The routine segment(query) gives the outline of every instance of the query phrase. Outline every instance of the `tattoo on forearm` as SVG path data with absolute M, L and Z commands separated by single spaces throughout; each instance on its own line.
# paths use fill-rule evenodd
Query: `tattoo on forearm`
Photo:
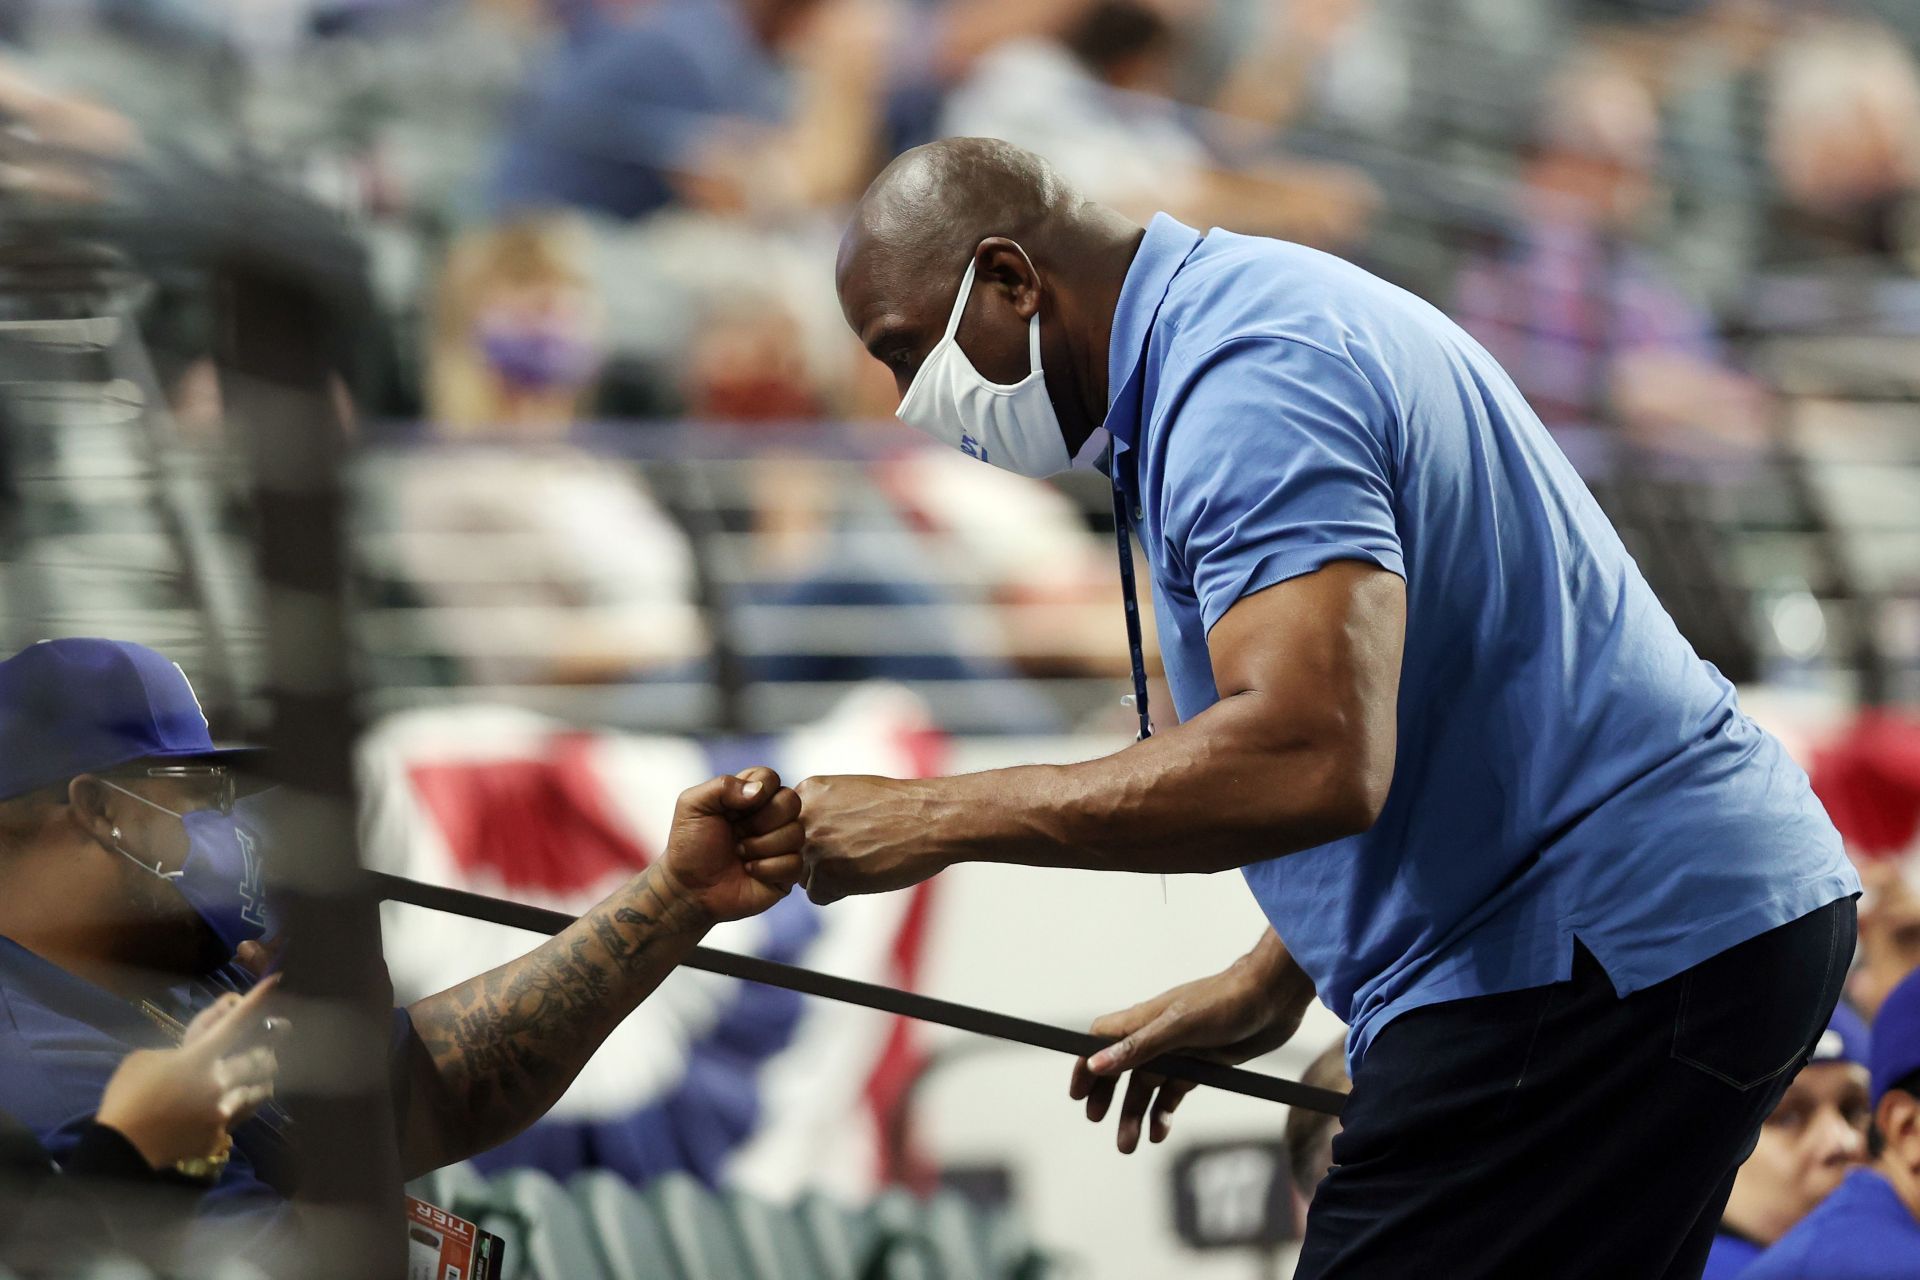
M 655 952 L 663 941 L 699 930 L 691 909 L 662 897 L 650 873 L 644 873 L 624 899 L 599 905 L 576 925 L 533 952 L 415 1006 L 414 1027 L 433 1058 L 440 1080 L 442 1126 L 488 1146 L 522 1127 L 556 1099 L 603 1038 L 667 971 Z
M 610 957 L 625 971 L 631 973 L 640 965 L 647 951 L 662 932 L 678 932 L 680 923 L 672 919 L 675 908 L 662 897 L 649 876 L 639 888 L 649 910 L 644 912 L 635 906 L 623 905 L 611 911 L 611 919 L 596 912 L 590 919 L 595 938 Z

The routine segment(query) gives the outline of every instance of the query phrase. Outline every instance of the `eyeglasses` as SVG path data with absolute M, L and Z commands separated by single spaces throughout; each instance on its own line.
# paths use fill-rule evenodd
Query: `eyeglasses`
M 113 770 L 111 776 L 156 778 L 184 782 L 201 794 L 222 814 L 231 816 L 237 795 L 237 776 L 229 766 L 215 764 L 182 764 L 137 766 Z

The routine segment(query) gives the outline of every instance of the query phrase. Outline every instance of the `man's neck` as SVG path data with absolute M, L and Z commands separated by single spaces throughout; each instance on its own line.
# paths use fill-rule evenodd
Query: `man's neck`
M 133 921 L 90 912 L 75 903 L 74 893 L 50 893 L 45 885 L 22 884 L 17 877 L 0 881 L 0 934 L 64 971 L 129 1000 L 155 996 L 193 973 L 192 948 L 177 928 L 155 921 Z
M 1127 277 L 1143 241 L 1146 230 L 1109 210 L 1099 209 L 1083 229 L 1084 246 L 1076 255 L 1084 273 L 1084 282 L 1076 292 L 1084 301 L 1085 313 L 1080 327 L 1085 336 L 1078 353 L 1077 385 L 1082 389 L 1080 408 L 1084 428 L 1070 433 L 1069 454 L 1077 454 L 1094 430 L 1104 422 L 1111 399 L 1109 364 L 1115 314 Z
M 58 937 L 45 930 L 23 929 L 0 923 L 0 934 L 57 968 L 124 999 L 133 1000 L 154 996 L 165 990 L 169 983 L 158 972 L 131 968 L 119 963 L 71 936 Z

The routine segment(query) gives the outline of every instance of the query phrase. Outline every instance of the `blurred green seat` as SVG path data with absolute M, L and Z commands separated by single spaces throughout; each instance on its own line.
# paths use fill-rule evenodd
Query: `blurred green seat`
M 750 1276 L 749 1265 L 734 1222 L 720 1201 L 699 1181 L 685 1173 L 671 1173 L 651 1181 L 642 1195 L 653 1206 L 677 1260 L 682 1280 L 739 1280 Z
M 531 1280 L 617 1280 L 594 1241 L 591 1223 L 579 1204 L 549 1175 L 536 1169 L 516 1169 L 503 1172 L 491 1181 L 525 1225 L 525 1268 L 520 1272 Z
M 619 1280 L 686 1280 L 654 1206 L 620 1176 L 605 1170 L 588 1170 L 575 1175 L 568 1188 L 580 1206 L 610 1275 Z
M 1009 1209 L 1001 1209 L 985 1216 L 986 1247 L 991 1273 L 1002 1280 L 1042 1280 L 1055 1274 L 1057 1269 L 1051 1259 L 1036 1247 L 1018 1214 Z
M 860 1276 L 860 1280 L 965 1280 L 946 1276 L 937 1244 L 929 1232 L 924 1203 L 906 1191 L 896 1188 L 884 1192 L 871 1203 L 867 1214 L 875 1229 L 876 1243 Z
M 464 1163 L 437 1171 L 409 1185 L 409 1191 L 499 1234 L 507 1244 L 503 1280 L 1044 1280 L 1059 1273 L 1047 1256 L 1035 1249 L 1016 1215 L 1003 1211 L 986 1212 L 950 1191 L 923 1200 L 894 1188 L 858 1209 L 816 1192 L 786 1209 L 736 1189 L 720 1197 L 688 1174 L 668 1174 L 639 1191 L 616 1174 L 602 1170 L 580 1172 L 564 1189 L 538 1170 L 509 1170 L 489 1181 Z M 143 1273 L 131 1272 L 126 1280 L 146 1280 Z
M 862 1280 L 878 1234 L 873 1222 L 865 1215 L 824 1194 L 813 1193 L 801 1198 L 792 1211 L 812 1249 L 826 1280 Z
M 749 1280 L 829 1280 L 829 1273 L 824 1269 L 798 1213 L 743 1192 L 732 1191 L 725 1197 L 750 1268 Z
M 408 1183 L 406 1189 L 409 1194 L 456 1215 L 470 1219 L 493 1199 L 495 1193 L 485 1177 L 470 1163 L 462 1162 L 434 1170 Z
M 919 1214 L 924 1233 L 933 1244 L 945 1280 L 1004 1280 L 1004 1272 L 997 1269 L 989 1245 L 987 1219 L 964 1197 L 948 1190 L 921 1204 Z

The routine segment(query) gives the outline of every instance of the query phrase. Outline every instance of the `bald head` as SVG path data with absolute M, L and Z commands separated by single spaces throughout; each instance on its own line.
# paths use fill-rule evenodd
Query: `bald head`
M 1049 223 L 1064 219 L 1083 202 L 1066 182 L 1042 157 L 1006 142 L 979 138 L 954 138 L 923 145 L 900 155 L 880 173 L 860 202 L 839 250 L 838 275 L 843 284 L 851 270 L 864 270 L 957 278 L 978 242 L 995 235 L 1022 241 L 1041 239 Z
M 971 267 L 977 279 L 959 335 L 960 345 L 982 375 L 996 382 L 1015 383 L 1030 372 L 1026 335 L 1029 319 L 1039 314 L 1047 384 L 1072 449 L 1104 415 L 1106 343 L 1115 303 L 1142 229 L 1111 210 L 1082 198 L 1044 158 L 995 138 L 949 138 L 912 149 L 888 164 L 862 198 L 840 246 L 835 276 L 845 317 L 868 350 L 893 372 L 902 395 L 929 350 L 940 339 L 960 285 Z

